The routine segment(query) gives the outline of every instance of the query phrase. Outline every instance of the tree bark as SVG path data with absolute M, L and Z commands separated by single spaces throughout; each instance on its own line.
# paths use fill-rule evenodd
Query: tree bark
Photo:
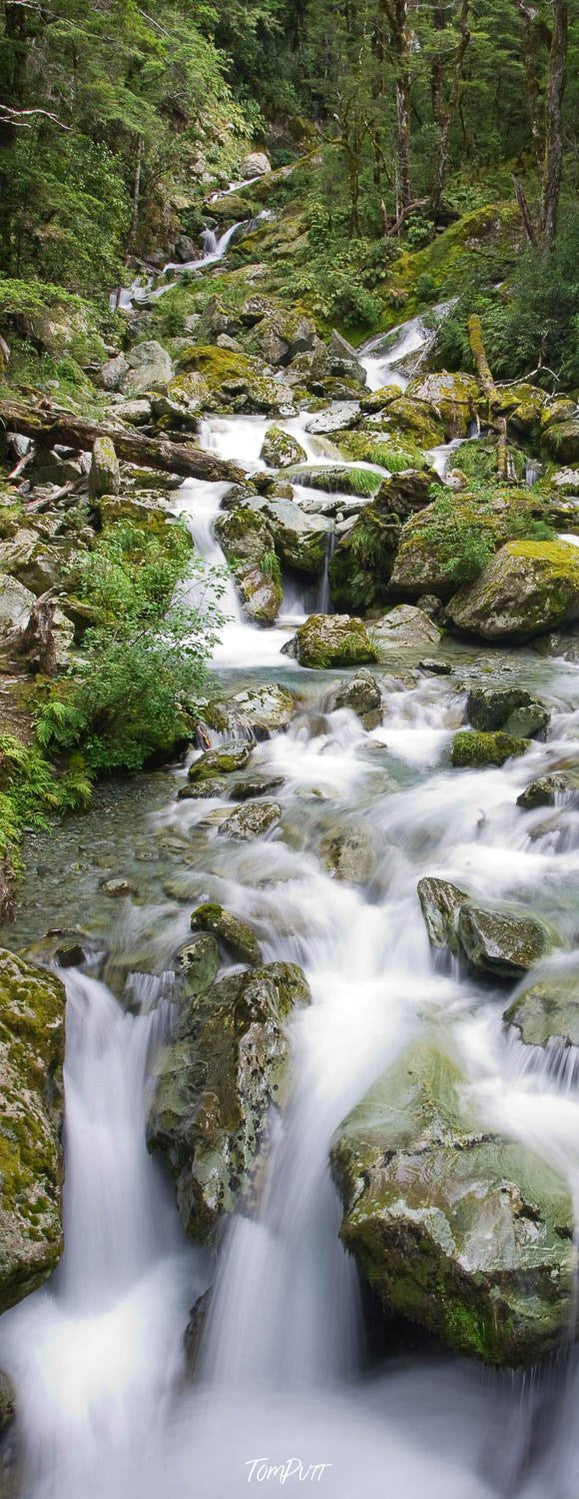
M 410 38 L 408 0 L 395 0 L 393 11 L 394 17 L 394 45 L 397 67 L 396 90 L 398 178 L 399 206 L 401 210 L 407 208 L 412 199 L 411 152 L 411 117 Z
M 139 221 L 142 167 L 144 151 L 144 139 L 140 135 L 138 139 L 133 192 L 132 212 L 131 225 L 129 239 L 129 245 L 132 249 L 136 243 Z
M 53 588 L 36 599 L 31 611 L 28 621 L 18 638 L 17 647 L 20 654 L 30 657 L 37 672 L 48 677 L 54 677 L 57 673 L 57 659 L 54 632 L 54 615 L 56 604 Z
M 445 107 L 442 103 L 442 88 L 438 86 L 439 112 L 438 120 L 440 132 L 432 195 L 432 207 L 436 212 L 444 187 L 448 164 L 451 127 L 462 96 L 464 60 L 470 43 L 469 16 L 470 0 L 461 0 L 459 18 L 459 39 L 455 55 L 453 74 L 449 97 Z
M 490 409 L 500 403 L 500 395 L 495 384 L 487 358 L 481 321 L 477 314 L 472 314 L 468 320 L 469 341 L 478 376 L 488 398 Z M 506 482 L 510 480 L 508 455 L 507 420 L 505 416 L 497 416 L 496 423 L 498 434 L 498 443 L 497 464 L 499 481 Z
M 534 29 L 535 12 L 526 0 L 514 0 L 521 20 L 527 97 L 529 109 L 532 145 L 537 163 L 540 167 L 542 154 L 542 136 L 540 120 L 540 91 L 537 71 Z
M 568 0 L 554 0 L 553 11 L 554 22 L 550 54 L 546 106 L 546 136 L 543 175 L 543 189 L 541 223 L 541 239 L 543 250 L 547 251 L 552 247 L 556 233 L 562 172 L 563 150 L 563 102 L 566 78 L 568 39 Z
M 112 438 L 118 457 L 128 462 L 210 482 L 240 482 L 245 476 L 245 471 L 237 464 L 228 462 L 187 444 L 173 443 L 162 436 L 154 438 L 116 427 L 110 423 L 96 423 L 65 410 L 27 406 L 8 401 L 0 401 L 0 427 L 51 445 L 59 443 L 84 451 L 89 451 L 98 437 L 106 436 Z

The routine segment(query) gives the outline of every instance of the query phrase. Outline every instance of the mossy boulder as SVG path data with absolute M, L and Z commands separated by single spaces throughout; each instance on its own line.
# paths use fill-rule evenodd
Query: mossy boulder
M 461 730 L 454 737 L 451 755 L 452 765 L 457 768 L 495 766 L 501 766 L 509 759 L 523 755 L 529 747 L 529 740 L 518 738 L 502 732 L 484 732 L 473 730 Z
M 276 413 L 292 408 L 291 390 L 283 383 L 265 374 L 263 364 L 256 358 L 214 345 L 199 345 L 190 347 L 182 352 L 179 363 L 179 374 L 195 372 L 202 376 L 210 392 L 214 409 Z
M 392 592 L 401 597 L 418 598 L 425 592 L 433 593 L 443 600 L 450 599 L 461 583 L 470 584 L 483 570 L 493 553 L 513 538 L 524 536 L 526 529 L 532 532 L 537 519 L 544 518 L 544 501 L 530 501 L 528 492 L 513 489 L 502 493 L 490 491 L 484 501 L 466 492 L 448 492 L 420 510 L 417 514 L 407 513 L 392 578 Z
M 211 934 L 234 960 L 253 966 L 258 966 L 262 959 L 261 947 L 255 934 L 248 924 L 215 902 L 205 902 L 192 913 L 191 920 L 192 931 L 200 931 Z
M 284 649 L 287 654 L 294 655 L 301 666 L 317 669 L 365 665 L 377 660 L 377 652 L 362 621 L 346 615 L 331 615 L 312 615 L 298 630 L 296 634 Z
M 217 777 L 241 771 L 249 761 L 252 751 L 252 744 L 242 740 L 232 740 L 203 753 L 190 764 L 188 772 L 188 778 L 191 783 L 198 783 L 209 782 Z
M 567 1183 L 531 1149 L 488 1129 L 464 1094 L 464 1079 L 455 1060 L 426 1042 L 412 1047 L 346 1118 L 334 1138 L 330 1160 L 345 1211 L 339 1235 L 385 1306 L 428 1328 L 452 1348 L 499 1368 L 529 1366 L 565 1344 L 573 1321 L 576 1251 L 573 1241 L 573 1207 Z
M 377 419 L 379 429 L 390 434 L 393 440 L 395 436 L 413 444 L 424 450 L 430 450 L 444 441 L 444 428 L 431 407 L 405 394 L 390 403 Z
M 449 948 L 455 956 L 462 954 L 477 972 L 510 980 L 524 973 L 552 948 L 552 935 L 542 921 L 504 904 L 483 904 L 470 897 L 467 892 L 448 881 L 435 877 L 425 877 L 419 881 L 417 889 L 422 912 L 431 945 L 437 949 Z
M 579 973 L 547 971 L 522 990 L 506 1010 L 504 1016 L 506 1023 L 513 1026 L 519 1031 L 521 1039 L 525 1044 L 543 1047 L 554 1043 L 566 1047 L 579 1047 Z
M 265 553 L 273 551 L 273 531 L 260 505 L 241 503 L 219 515 L 215 523 L 215 534 L 234 573 L 249 564 L 259 567 Z
M 579 462 L 579 415 L 576 414 L 563 421 L 557 421 L 548 426 L 542 437 L 542 450 L 550 458 L 559 463 L 566 464 L 573 464 Z
M 557 770 L 535 779 L 521 792 L 517 799 L 517 804 L 525 810 L 533 810 L 540 807 L 555 806 L 565 803 L 579 804 L 579 771 L 570 768 Z
M 154 1069 L 155 1085 L 147 1124 L 148 1147 L 161 1155 L 176 1183 L 178 1208 L 187 1234 L 198 1242 L 209 1242 L 220 1219 L 242 1201 L 246 1210 L 253 1205 L 258 1188 L 259 1166 L 269 1142 L 272 1108 L 283 1106 L 291 1079 L 288 1025 L 292 1013 L 310 1002 L 309 989 L 301 969 L 292 964 L 274 963 L 248 973 L 228 976 L 196 998 L 181 1012 L 174 1041 L 162 1049 Z
M 435 418 L 442 422 L 447 438 L 466 437 L 472 422 L 476 417 L 481 401 L 481 390 L 477 380 L 470 374 L 442 372 L 424 374 L 409 382 L 405 398 L 420 402 L 430 409 Z
M 306 513 L 293 499 L 274 495 L 260 501 L 262 514 L 268 523 L 273 539 L 275 552 L 283 564 L 311 576 L 319 576 L 324 572 L 330 536 L 334 533 L 334 522 L 325 515 Z
M 475 583 L 456 594 L 449 604 L 448 615 L 458 629 L 491 641 L 523 642 L 541 633 L 573 622 L 579 618 L 579 548 L 558 540 L 548 541 L 516 541 L 507 543 L 489 562 Z
M 328 571 L 333 605 L 336 609 L 362 613 L 371 608 L 385 604 L 400 539 L 401 529 L 399 519 L 380 502 L 376 501 L 365 507 L 348 532 L 339 542 L 330 561 Z
M 381 658 L 392 649 L 409 648 L 423 651 L 426 646 L 434 646 L 440 642 L 442 632 L 429 615 L 415 605 L 396 605 L 378 620 L 372 622 L 371 635 Z
M 5 1310 L 41 1285 L 57 1266 L 63 1249 L 63 1232 L 61 1223 L 63 1088 L 62 1073 L 64 1053 L 65 990 L 55 975 L 32 965 L 3 948 L 0 953 L 0 1069 L 2 1086 L 0 1096 L 0 1312 Z
M 259 626 L 270 626 L 275 623 L 283 601 L 283 590 L 279 570 L 271 566 L 267 572 L 255 566 L 236 568 L 234 576 L 237 589 L 244 612 L 249 619 Z
M 394 474 L 407 470 L 416 470 L 424 467 L 425 459 L 418 449 L 408 443 L 406 449 L 402 449 L 385 434 L 379 434 L 369 428 L 359 431 L 337 431 L 334 440 L 341 452 L 346 458 L 377 465 Z
M 219 827 L 219 834 L 237 841 L 250 841 L 256 838 L 263 836 L 278 824 L 281 816 L 281 808 L 277 803 L 264 801 L 253 801 L 249 800 L 244 802 L 242 806 L 236 808 L 224 818 Z
M 180 982 L 180 995 L 185 998 L 190 998 L 206 991 L 216 979 L 220 964 L 219 946 L 215 936 L 208 932 L 201 931 L 179 950 L 176 960 L 176 969 Z
M 172 358 L 166 350 L 157 340 L 146 340 L 134 346 L 127 356 L 129 368 L 122 381 L 122 389 L 124 394 L 130 397 L 139 397 L 151 391 L 165 391 L 174 374 Z
M 466 718 L 473 729 L 488 732 L 502 730 L 515 737 L 527 738 L 543 730 L 549 722 L 549 711 L 527 691 L 515 686 L 488 688 L 478 686 L 471 689 L 467 697 Z
M 343 467 L 336 464 L 331 466 L 307 465 L 291 474 L 292 481 L 303 486 L 328 493 L 355 495 L 365 498 L 370 498 L 379 490 L 382 479 L 381 474 L 369 468 Z
M 282 469 L 304 462 L 306 458 L 305 451 L 297 439 L 273 424 L 267 431 L 263 442 L 260 456 L 269 468 Z
M 260 686 L 248 688 L 212 705 L 205 716 L 210 727 L 219 731 L 239 735 L 250 734 L 260 741 L 287 728 L 295 711 L 295 701 L 289 690 L 275 683 L 266 683 Z

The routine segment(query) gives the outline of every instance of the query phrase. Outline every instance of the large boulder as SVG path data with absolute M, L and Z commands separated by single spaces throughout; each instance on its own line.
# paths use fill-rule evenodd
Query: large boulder
M 306 452 L 298 440 L 277 426 L 273 425 L 267 429 L 263 442 L 260 456 L 268 467 L 278 469 L 290 467 L 306 460 Z
M 262 360 L 213 344 L 189 346 L 180 356 L 178 381 L 171 385 L 172 392 L 187 374 L 194 372 L 202 376 L 210 394 L 210 405 L 212 409 L 237 412 L 263 412 L 278 415 L 291 415 L 293 411 L 291 388 L 282 381 L 266 374 Z
M 211 728 L 231 735 L 252 736 L 259 740 L 266 739 L 271 735 L 286 729 L 295 711 L 294 697 L 286 688 L 274 683 L 267 683 L 249 688 L 221 701 L 212 704 L 205 717 Z
M 60 584 L 69 558 L 74 548 L 74 542 L 59 547 L 47 545 L 46 541 L 35 531 L 20 527 L 13 537 L 0 543 L 0 573 L 8 572 L 36 596 Z
M 377 660 L 376 650 L 362 622 L 347 615 L 312 615 L 301 625 L 293 639 L 283 648 L 286 654 L 294 655 L 301 666 L 317 669 L 365 665 Z
M 507 543 L 491 560 L 473 585 L 460 591 L 451 601 L 448 608 L 449 617 L 457 628 L 491 641 L 523 642 L 538 634 L 573 622 L 579 618 L 579 547 L 557 540 L 553 541 L 517 541 Z
M 331 558 L 328 570 L 333 604 L 336 609 L 359 612 L 382 605 L 386 602 L 400 537 L 400 524 L 396 516 L 383 509 L 382 505 L 375 501 L 366 506 L 347 534 L 339 542 Z
M 15 631 L 21 631 L 26 625 L 35 602 L 35 595 L 13 577 L 0 571 L 0 636 L 10 634 Z
M 407 398 L 424 403 L 442 421 L 447 438 L 466 437 L 481 401 L 481 392 L 478 382 L 473 376 L 463 373 L 451 373 L 443 372 L 427 373 L 410 381 L 405 393 Z
M 311 576 L 319 576 L 323 573 L 328 552 L 329 539 L 334 533 L 334 522 L 323 514 L 306 514 L 293 499 L 276 496 L 263 498 L 261 512 L 268 522 L 273 538 L 276 553 L 283 564 Z
M 575 804 L 579 803 L 579 771 L 571 768 L 556 770 L 532 781 L 519 795 L 516 803 L 525 810 L 533 810 L 540 807 L 555 806 L 565 801 L 571 802 Z
M 498 1367 L 531 1366 L 551 1352 L 566 1345 L 574 1317 L 574 1280 L 576 1269 L 573 1207 L 567 1183 L 531 1149 L 488 1129 L 463 1094 L 464 1080 L 455 1062 L 425 1042 L 411 1048 L 340 1125 L 331 1150 L 332 1167 L 344 1208 L 340 1237 L 385 1305 L 427 1328 L 453 1348 Z
M 265 153 L 256 151 L 248 154 L 241 161 L 239 170 L 244 181 L 263 176 L 271 173 L 271 165 L 269 159 Z
M 214 902 L 205 902 L 192 913 L 191 920 L 192 931 L 212 934 L 227 954 L 237 962 L 245 963 L 253 967 L 258 966 L 262 960 L 261 947 L 255 934 L 249 925 L 219 904 Z
M 473 729 L 488 732 L 502 730 L 507 734 L 525 738 L 542 731 L 548 724 L 550 715 L 544 705 L 534 699 L 529 692 L 516 686 L 510 686 L 490 688 L 477 686 L 471 689 L 468 695 L 466 709 L 467 720 Z
M 284 1104 L 291 1074 L 288 1023 L 294 1010 L 310 1003 L 309 989 L 301 969 L 292 964 L 274 963 L 247 973 L 228 976 L 191 1001 L 181 1013 L 174 1041 L 162 1049 L 155 1066 L 155 1085 L 147 1126 L 148 1146 L 160 1153 L 176 1183 L 178 1206 L 186 1232 L 197 1241 L 209 1242 L 221 1217 L 233 1210 L 238 1202 L 251 1207 L 260 1161 L 269 1142 L 272 1110 Z
M 579 1047 L 579 973 L 553 970 L 545 973 L 523 989 L 506 1010 L 504 1016 L 505 1021 L 519 1031 L 521 1039 L 525 1044 L 544 1047 L 554 1043 L 564 1047 Z
M 118 392 L 129 369 L 129 363 L 122 352 L 107 360 L 101 367 L 99 373 L 99 381 L 103 388 L 110 392 Z
M 188 772 L 188 778 L 191 783 L 209 783 L 217 777 L 239 771 L 244 768 L 249 760 L 252 750 L 251 743 L 241 740 L 231 740 L 203 753 L 190 764 Z
M 237 807 L 224 818 L 219 827 L 219 834 L 237 841 L 248 841 L 263 836 L 278 824 L 281 816 L 281 808 L 276 802 L 246 800 L 241 806 Z
M 65 990 L 55 975 L 36 967 L 4 949 L 0 951 L 0 1312 L 40 1286 L 56 1267 L 63 1250 L 61 1199 L 63 1168 L 61 1136 L 63 1117 L 63 1081 Z
M 545 956 L 552 946 L 552 935 L 542 921 L 503 904 L 484 904 L 471 897 L 459 887 L 444 879 L 428 876 L 419 881 L 417 891 L 430 943 L 437 949 L 448 947 L 454 955 L 462 954 L 477 972 L 507 979 L 522 975 L 539 959 Z
M 237 590 L 245 615 L 255 624 L 266 627 L 275 623 L 283 601 L 283 590 L 278 568 L 270 567 L 267 572 L 255 565 L 236 569 L 234 576 Z
M 502 732 L 484 732 L 472 730 L 461 730 L 454 737 L 451 754 L 452 765 L 456 768 L 482 768 L 486 766 L 501 766 L 509 759 L 523 755 L 530 746 L 530 741 Z
M 367 384 L 367 374 L 357 355 L 355 350 L 335 328 L 331 335 L 328 352 L 332 375 L 344 376 L 363 387 Z
M 366 728 L 374 728 L 381 720 L 381 710 L 382 696 L 380 686 L 376 678 L 366 668 L 362 668 L 332 692 L 329 706 L 333 709 L 346 708 L 355 713 Z
M 556 462 L 564 464 L 576 464 L 579 460 L 579 416 L 575 407 L 575 414 L 569 416 L 567 420 L 554 422 L 543 434 L 542 447 L 547 456 L 551 458 Z
M 130 397 L 138 397 L 150 391 L 165 391 L 173 375 L 173 363 L 167 350 L 156 340 L 147 340 L 135 346 L 128 355 L 129 368 L 122 381 L 122 392 Z
M 390 650 L 408 647 L 423 651 L 425 646 L 434 646 L 440 642 L 442 632 L 429 615 L 417 606 L 403 604 L 393 608 L 372 624 L 372 638 L 381 656 Z

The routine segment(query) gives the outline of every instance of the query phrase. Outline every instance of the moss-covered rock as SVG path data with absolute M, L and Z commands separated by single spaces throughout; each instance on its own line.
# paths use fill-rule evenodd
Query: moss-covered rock
M 225 817 L 219 827 L 219 834 L 237 841 L 250 841 L 256 838 L 263 836 L 278 824 L 281 816 L 281 808 L 277 803 L 264 801 L 254 801 L 248 800 Z
M 244 612 L 249 619 L 259 626 L 270 626 L 275 623 L 283 601 L 283 591 L 279 569 L 273 564 L 266 572 L 256 566 L 238 567 L 235 571 L 235 583 Z
M 305 462 L 306 456 L 305 451 L 297 439 L 273 424 L 267 431 L 263 442 L 260 457 L 270 468 L 281 469 Z
M 283 564 L 311 576 L 320 576 L 324 571 L 330 538 L 334 531 L 333 521 L 324 515 L 306 513 L 293 499 L 275 495 L 271 497 L 266 496 L 261 502 L 261 512 L 269 525 L 276 554 Z
M 549 719 L 549 714 L 542 704 L 536 702 L 528 691 L 516 686 L 494 687 L 486 687 L 476 686 L 470 690 L 467 700 L 466 719 L 473 729 L 489 732 L 503 729 L 516 737 L 527 737 L 545 727 Z M 523 727 L 517 731 L 515 714 L 526 711 L 530 713 L 528 720 L 520 719 L 521 724 L 526 722 L 529 726 L 526 731 Z
M 192 931 L 202 931 L 212 934 L 226 951 L 234 960 L 253 966 L 258 966 L 262 960 L 261 947 L 251 927 L 216 902 L 205 902 L 192 913 L 191 920 Z
M 333 606 L 337 609 L 363 613 L 386 602 L 401 532 L 399 519 L 380 502 L 376 501 L 365 507 L 350 530 L 339 542 L 330 561 L 328 571 Z
M 179 361 L 179 374 L 195 371 L 202 376 L 209 390 L 215 409 L 279 413 L 292 407 L 292 396 L 289 387 L 265 374 L 261 360 L 214 345 L 197 345 L 184 350 Z
M 155 1088 L 150 1109 L 147 1133 L 149 1147 L 160 1153 L 176 1183 L 178 1207 L 187 1233 L 197 1241 L 208 1242 L 223 1214 L 231 1212 L 239 1201 L 250 1207 L 254 1196 L 260 1159 L 267 1147 L 272 1106 L 282 1106 L 289 1086 L 290 1056 L 287 1025 L 293 1011 L 311 1001 L 303 971 L 294 965 L 279 962 L 248 973 L 227 977 L 190 1003 L 181 1014 L 174 1042 L 162 1050 L 155 1067 Z
M 564 421 L 555 421 L 544 431 L 542 439 L 542 449 L 548 457 L 559 463 L 566 464 L 573 464 L 579 462 L 579 416 L 575 415 Z
M 286 688 L 274 683 L 266 683 L 245 690 L 223 700 L 212 704 L 206 715 L 210 727 L 219 731 L 240 734 L 250 733 L 258 740 L 264 739 L 287 728 L 295 710 L 294 698 Z
M 409 382 L 406 392 L 406 399 L 417 401 L 429 408 L 431 413 L 442 422 L 446 438 L 467 437 L 471 423 L 476 416 L 481 402 L 481 390 L 477 380 L 470 374 L 442 371 L 423 375 Z
M 386 1306 L 427 1327 L 453 1348 L 498 1367 L 529 1366 L 566 1342 L 572 1317 L 576 1253 L 573 1243 L 573 1210 L 567 1183 L 528 1148 L 489 1130 L 465 1100 L 461 1072 L 455 1062 L 425 1042 L 414 1047 L 382 1078 L 339 1128 L 332 1147 L 332 1166 L 345 1210 L 339 1235 Z
M 193 783 L 210 782 L 213 778 L 236 772 L 244 768 L 250 758 L 252 751 L 252 747 L 250 743 L 240 740 L 231 740 L 211 750 L 204 752 L 189 766 L 188 775 L 189 781 Z
M 552 937 L 543 923 L 536 918 L 522 915 L 506 908 L 482 906 L 469 902 L 462 905 L 458 914 L 458 937 L 461 948 L 476 971 L 509 979 L 525 973 L 535 962 L 549 951 L 552 945 Z
M 495 766 L 501 766 L 509 759 L 524 754 L 529 747 L 529 740 L 517 738 L 502 732 L 484 732 L 473 730 L 461 730 L 454 737 L 451 757 L 453 766 L 457 768 Z
M 96 496 L 117 494 L 120 488 L 120 469 L 112 438 L 105 436 L 100 436 L 95 441 L 92 452 L 89 476 L 89 490 L 91 494 Z
M 431 945 L 438 950 L 448 947 L 456 956 L 460 948 L 458 936 L 458 917 L 461 907 L 469 898 L 467 893 L 452 883 L 441 878 L 426 876 L 418 882 L 417 891 L 423 917 Z
M 517 799 L 517 805 L 526 810 L 533 810 L 537 808 L 548 806 L 555 806 L 568 802 L 579 804 L 579 771 L 570 768 L 557 770 L 535 779 L 521 792 Z
M 342 453 L 347 458 L 377 465 L 391 473 L 395 474 L 405 470 L 416 470 L 424 467 L 425 459 L 418 449 L 409 443 L 404 451 L 385 434 L 380 434 L 367 429 L 360 431 L 337 431 L 334 440 Z
M 397 605 L 386 613 L 378 620 L 373 622 L 371 628 L 371 636 L 381 658 L 390 650 L 408 647 L 422 651 L 424 647 L 438 644 L 441 638 L 441 631 L 429 615 L 415 605 Z
M 362 622 L 347 615 L 331 615 L 312 615 L 298 630 L 295 636 L 284 649 L 287 653 L 295 656 L 301 666 L 318 669 L 364 665 L 377 660 L 377 653 Z
M 54 1270 L 63 1251 L 63 1234 L 61 1221 L 63 1084 L 65 992 L 56 976 L 36 967 L 4 949 L 0 953 L 0 1297 L 1 1312 L 37 1288 Z
M 321 466 L 311 465 L 305 466 L 291 475 L 293 482 L 322 492 L 354 495 L 369 498 L 377 492 L 382 481 L 381 474 L 369 468 L 341 467 L 337 464 L 332 466 Z
M 516 541 L 507 543 L 491 560 L 473 585 L 460 591 L 450 602 L 448 612 L 450 619 L 462 631 L 475 634 L 486 640 L 525 641 L 540 633 L 570 623 L 579 618 L 579 549 L 568 543 L 555 541 Z
M 521 991 L 505 1012 L 504 1018 L 507 1023 L 516 1027 L 524 1044 L 544 1047 L 556 1042 L 565 1047 L 579 1047 L 579 973 L 544 972 L 546 973 Z
M 219 947 L 215 936 L 208 932 L 201 931 L 179 950 L 176 961 L 176 970 L 180 980 L 181 995 L 188 998 L 204 993 L 216 979 L 220 962 Z

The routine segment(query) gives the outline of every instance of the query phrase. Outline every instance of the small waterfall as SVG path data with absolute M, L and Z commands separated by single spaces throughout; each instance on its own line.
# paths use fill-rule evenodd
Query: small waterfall
M 331 607 L 331 597 L 329 571 L 329 565 L 337 544 L 337 540 L 335 526 L 327 533 L 326 549 L 323 574 L 320 583 L 319 600 L 317 608 L 317 612 L 324 614 L 330 613 Z
M 212 255 L 216 255 L 218 251 L 218 241 L 214 230 L 208 228 L 204 228 L 201 235 L 203 248 L 205 257 Z
M 524 474 L 525 483 L 529 486 L 532 486 L 538 482 L 542 475 L 543 471 L 543 465 L 537 460 L 528 458 L 525 463 Z

